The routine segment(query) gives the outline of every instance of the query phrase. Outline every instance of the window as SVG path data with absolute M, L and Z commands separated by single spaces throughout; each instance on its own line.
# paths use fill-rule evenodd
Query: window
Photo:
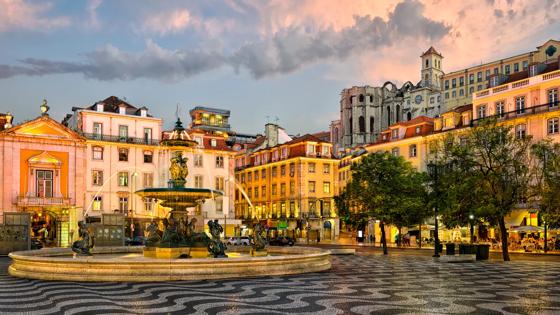
M 294 163 L 290 163 L 290 175 L 292 178 L 295 174 L 295 165 Z
M 459 96 L 464 96 L 464 90 L 463 89 L 459 89 Z
M 128 185 L 128 172 L 119 172 L 118 175 L 118 186 L 125 187 L 129 186 Z
M 464 81 L 465 81 L 463 76 L 462 75 L 459 79 L 459 86 L 464 86 Z
M 262 169 L 261 174 L 261 178 L 264 179 L 266 178 L 266 169 Z
M 486 105 L 481 105 L 477 107 L 477 110 L 478 118 L 485 118 L 486 116 Z
M 281 183 L 280 188 L 280 195 L 283 196 L 286 194 L 286 185 L 285 183 Z
M 258 198 L 259 194 L 259 187 L 255 187 L 254 192 L 254 197 L 257 198 Z
M 416 157 L 417 155 L 417 145 L 415 144 L 413 144 L 409 146 L 409 157 Z
M 259 172 L 258 171 L 254 171 L 254 178 L 256 182 L 259 178 Z
M 498 115 L 500 117 L 504 117 L 505 109 L 504 101 L 498 101 L 500 102 L 496 102 L 496 115 Z
M 473 84 L 474 82 L 474 74 L 471 73 L 469 76 L 469 84 Z M 481 74 L 480 71 L 479 73 Z
M 103 171 L 101 170 L 92 170 L 92 185 L 97 186 L 102 186 L 103 184 Z
M 119 137 L 120 141 L 126 141 L 128 138 L 128 126 L 124 125 L 119 125 Z
M 144 139 L 144 143 L 148 144 L 151 143 L 152 137 L 152 129 L 150 128 L 144 128 L 143 131 Z
M 517 114 L 521 114 L 525 112 L 525 97 L 523 96 L 519 97 L 516 97 L 516 112 Z
M 449 89 L 449 80 L 445 80 L 445 88 L 446 90 Z
M 435 98 L 434 97 L 430 97 L 430 103 L 433 104 L 435 100 Z
M 210 143 L 211 145 L 211 147 L 216 147 L 217 145 L 217 140 L 215 139 L 211 139 Z
M 324 163 L 323 166 L 323 174 L 329 174 L 330 172 L 330 164 Z
M 253 173 L 249 172 L 247 174 L 247 181 L 250 182 L 252 181 L 252 174 Z
M 223 200 L 221 199 L 216 199 L 215 202 L 215 211 L 220 214 L 223 212 Z M 257 192 L 257 190 L 254 191 Z
M 194 154 L 194 167 L 202 167 L 203 165 L 203 156 L 200 154 Z
M 224 191 L 224 178 L 222 177 L 216 177 L 215 180 L 215 189 L 220 191 Z M 257 190 L 256 188 L 255 191 Z
M 143 173 L 143 187 L 148 188 L 154 187 L 153 186 L 153 173 Z
M 449 99 L 449 92 L 446 92 L 445 95 L 445 99 Z
M 510 72 L 511 68 L 510 70 L 510 65 L 506 65 L 505 68 L 505 74 L 508 75 L 509 75 L 511 71 Z
M 529 67 L 529 76 L 536 76 L 538 73 L 538 64 L 534 64 Z
M 261 194 L 264 199 L 266 196 L 266 186 L 262 186 L 261 189 Z
M 327 194 L 330 193 L 330 182 L 323 182 L 323 193 Z
M 457 93 L 456 93 L 455 89 L 453 92 L 452 90 L 452 97 L 455 98 L 456 98 Z
M 102 209 L 102 197 L 100 196 L 95 196 L 93 197 L 92 210 L 95 211 L 101 211 Z
M 195 137 L 194 139 L 196 143 L 197 141 L 198 146 L 203 146 L 203 139 L 200 137 Z
M 477 82 L 482 82 L 482 72 L 480 71 L 478 72 L 477 73 Z M 487 70 L 488 74 L 486 75 L 489 75 L 489 70 L 488 72 Z
M 485 72 L 485 76 L 487 80 L 488 79 L 491 73 L 490 70 L 486 70 Z
M 286 174 L 286 165 L 282 165 L 281 164 L 280 169 L 281 176 L 285 176 Z
M 287 158 L 288 154 L 288 149 L 287 147 L 283 147 L 281 150 L 281 158 L 283 159 Z
M 392 137 L 393 139 L 397 139 L 398 137 L 398 129 L 393 129 L 392 132 Z
M 548 120 L 548 134 L 557 134 L 559 131 L 559 118 L 556 117 Z
M 151 151 L 144 151 L 143 160 L 144 158 L 144 163 L 152 163 L 153 161 L 153 152 Z
M 292 181 L 290 181 L 290 194 L 295 194 L 295 183 L 292 179 Z
M 144 203 L 144 208 L 145 212 L 152 212 L 153 210 L 153 205 L 155 202 L 156 201 L 152 198 L 145 198 Z
M 474 86 L 470 86 L 469 89 L 469 94 L 473 94 L 474 92 Z
M 479 91 L 483 89 L 483 86 L 482 85 L 478 85 L 477 88 L 478 92 Z
M 216 168 L 224 168 L 224 157 L 222 156 L 216 156 Z
M 392 148 L 391 153 L 393 156 L 398 157 L 399 155 L 399 148 Z
M 277 184 L 272 184 L 271 189 L 271 195 L 276 195 L 277 191 Z
M 308 144 L 307 147 L 307 153 L 310 154 L 315 154 L 315 145 L 311 144 Z
M 452 80 L 452 88 L 456 88 L 456 78 L 455 78 L 453 79 Z
M 554 89 L 552 89 L 548 90 L 548 102 L 550 107 L 558 106 L 559 102 L 558 93 L 558 89 L 556 88 Z
M 275 166 L 271 168 L 271 177 L 276 177 L 277 173 L 277 167 Z
M 94 139 L 101 139 L 102 137 L 103 131 L 103 127 L 102 123 L 93 122 L 93 133 Z
M 248 188 L 247 191 L 247 196 L 248 198 L 252 198 L 252 188 Z
M 417 135 L 421 133 L 421 128 L 422 127 L 419 126 L 415 127 L 415 134 L 417 134 Z
M 200 175 L 195 175 L 194 180 L 194 184 L 195 188 L 202 188 L 203 186 L 203 177 Z M 244 176 L 242 176 L 242 181 L 244 181 Z
M 124 148 L 119 148 L 119 161 L 128 161 L 128 149 Z
M 308 163 L 308 169 L 309 173 L 315 173 L 315 163 Z
M 309 191 L 310 193 L 314 193 L 315 191 L 315 183 L 316 185 L 315 181 L 309 181 L 308 183 Z
M 496 68 L 494 68 L 494 74 L 499 74 L 499 70 L 496 66 Z
M 119 209 L 121 213 L 128 213 L 128 197 L 120 197 L 119 200 Z
M 526 70 L 528 67 L 528 61 L 526 60 L 527 61 L 523 61 L 522 65 L 523 63 L 523 70 Z
M 103 148 L 101 147 L 95 146 L 93 147 L 92 148 L 92 159 L 95 160 L 103 160 Z
M 514 72 L 518 72 L 519 70 L 519 63 L 515 63 L 514 66 Z
M 36 170 L 36 196 L 44 198 L 51 198 L 53 195 L 53 171 L 49 170 Z
M 330 152 L 329 147 L 330 146 L 323 145 L 322 148 L 322 155 L 324 156 L 328 156 Z
M 520 125 L 516 125 L 515 129 L 516 137 L 517 139 L 521 139 L 525 137 L 526 135 L 526 125 L 524 124 L 518 124 Z

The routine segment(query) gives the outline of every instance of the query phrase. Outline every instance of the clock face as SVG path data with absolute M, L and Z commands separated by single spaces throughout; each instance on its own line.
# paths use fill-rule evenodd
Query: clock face
M 422 101 L 422 97 L 421 95 L 417 95 L 415 98 L 415 102 L 416 104 L 420 104 Z

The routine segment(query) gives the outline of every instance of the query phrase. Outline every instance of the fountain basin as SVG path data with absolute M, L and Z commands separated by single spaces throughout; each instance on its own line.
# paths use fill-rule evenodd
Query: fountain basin
M 226 252 L 230 258 L 157 259 L 143 256 L 143 247 L 126 247 L 97 247 L 92 250 L 93 256 L 85 256 L 74 258 L 70 248 L 50 248 L 35 250 L 14 252 L 9 255 L 13 261 L 8 270 L 10 275 L 23 278 L 45 280 L 84 281 L 147 282 L 164 281 L 221 279 L 284 275 L 323 271 L 331 268 L 330 251 L 322 249 L 296 246 L 292 247 L 268 247 L 268 257 L 252 257 L 249 253 L 250 248 Z

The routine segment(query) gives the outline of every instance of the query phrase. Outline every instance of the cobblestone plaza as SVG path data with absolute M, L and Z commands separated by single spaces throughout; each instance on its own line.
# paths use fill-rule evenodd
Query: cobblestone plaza
M 441 314 L 559 314 L 560 307 L 560 262 L 525 261 L 499 262 L 494 261 L 459 264 L 434 263 L 430 257 L 395 254 L 386 257 L 376 254 L 361 254 L 357 256 L 333 256 L 333 269 L 327 272 L 288 276 L 217 281 L 150 283 L 97 283 L 51 282 L 20 279 L 7 276 L 8 258 L 0 258 L 0 314 L 135 314 L 139 313 L 152 314 L 166 313 L 187 314 L 369 314 L 373 313 L 396 314 L 436 313 Z

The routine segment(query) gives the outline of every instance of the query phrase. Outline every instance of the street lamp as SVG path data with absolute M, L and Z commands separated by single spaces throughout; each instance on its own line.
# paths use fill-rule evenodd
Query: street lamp
M 433 180 L 433 186 L 432 188 L 435 194 L 436 200 L 434 208 L 434 225 L 435 223 L 434 231 L 434 253 L 433 257 L 440 257 L 439 252 L 439 247 L 438 222 L 438 217 L 439 195 L 439 188 L 438 186 L 439 182 L 438 165 L 433 162 L 429 162 L 427 166 L 429 175 Z
M 473 244 L 474 240 L 474 226 L 473 224 L 474 216 L 473 214 L 469 214 L 470 228 L 470 243 Z

